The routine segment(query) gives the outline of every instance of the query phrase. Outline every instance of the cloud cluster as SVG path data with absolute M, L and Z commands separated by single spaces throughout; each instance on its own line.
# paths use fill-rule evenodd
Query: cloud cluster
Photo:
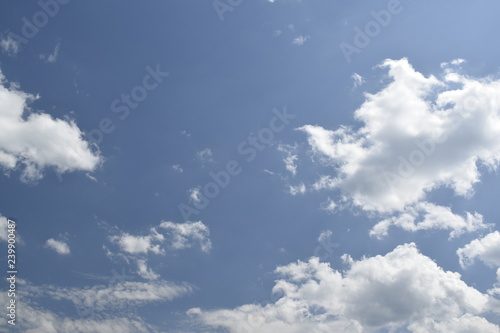
M 105 246 L 109 257 L 119 257 L 127 261 L 134 261 L 137 265 L 137 272 L 141 277 L 151 280 L 158 279 L 159 275 L 154 272 L 147 264 L 148 254 L 161 255 L 165 254 L 167 250 L 174 251 L 190 248 L 197 246 L 204 252 L 208 253 L 211 249 L 210 232 L 208 227 L 200 221 L 194 222 L 176 223 L 169 221 L 162 221 L 158 226 L 150 228 L 148 233 L 140 235 L 133 235 L 115 228 L 110 228 L 105 226 L 111 234 L 108 238 L 112 246 L 118 247 L 115 249 L 111 249 Z
M 305 125 L 298 129 L 306 134 L 311 150 L 323 162 L 333 168 L 333 175 L 323 175 L 312 187 L 317 190 L 326 188 L 338 190 L 346 202 L 367 212 L 383 215 L 405 212 L 409 210 L 425 210 L 425 199 L 429 192 L 440 187 L 449 187 L 459 196 L 469 196 L 473 194 L 473 185 L 480 180 L 479 165 L 495 168 L 498 164 L 500 152 L 500 81 L 489 78 L 476 79 L 460 74 L 459 61 L 444 64 L 444 70 L 441 80 L 434 76 L 426 77 L 413 68 L 406 59 L 385 61 L 379 66 L 387 70 L 391 81 L 381 90 L 373 94 L 365 93 L 366 100 L 354 113 L 355 119 L 363 124 L 357 129 L 343 125 L 333 131 L 317 125 Z M 476 229 L 479 216 L 473 213 L 470 221 L 468 214 L 465 223 L 476 227 L 450 227 L 455 230 Z M 463 224 L 463 219 L 453 217 L 458 223 Z M 390 224 L 403 224 L 400 219 Z
M 188 313 L 210 327 L 227 329 L 231 332 L 280 332 L 284 333 L 313 332 L 374 332 L 384 329 L 396 331 L 405 328 L 411 332 L 498 332 L 499 327 L 480 316 L 490 311 L 490 297 L 467 285 L 462 281 L 459 274 L 443 270 L 430 259 L 420 253 L 414 244 L 404 244 L 384 256 L 377 256 L 349 262 L 351 266 L 343 273 L 331 268 L 328 263 L 323 263 L 314 257 L 307 262 L 300 261 L 275 269 L 283 278 L 277 281 L 273 289 L 273 293 L 281 293 L 283 296 L 273 303 L 264 305 L 248 304 L 232 309 L 205 311 L 198 308 L 190 309 Z
M 98 153 L 92 150 L 88 142 L 83 139 L 83 134 L 74 121 L 55 119 L 48 114 L 30 110 L 27 105 L 38 97 L 21 91 L 12 83 L 8 88 L 6 79 L 0 71 L 0 166 L 6 171 L 21 169 L 21 181 L 26 182 L 32 182 L 42 179 L 44 168 L 53 167 L 59 173 L 75 171 L 92 171 L 101 163 L 101 158 Z

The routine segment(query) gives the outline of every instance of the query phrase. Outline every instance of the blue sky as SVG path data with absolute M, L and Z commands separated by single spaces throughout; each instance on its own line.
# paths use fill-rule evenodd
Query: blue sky
M 7 218 L 17 221 L 17 321 L 14 327 L 3 314 L 0 330 L 11 332 L 498 332 L 500 323 L 500 238 L 497 209 L 500 117 L 500 50 L 496 44 L 500 4 L 493 2 L 387 0 L 358 2 L 294 0 L 149 1 L 145 2 L 44 0 L 30 3 L 3 3 L 0 12 L 0 194 L 0 246 L 7 250 Z M 3 305 L 9 303 L 5 281 L 0 298 Z M 2 250 L 1 267 L 7 267 L 6 251 Z

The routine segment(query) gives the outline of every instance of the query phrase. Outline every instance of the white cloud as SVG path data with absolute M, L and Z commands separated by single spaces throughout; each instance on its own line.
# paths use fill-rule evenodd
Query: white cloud
M 213 153 L 211 149 L 207 148 L 203 150 L 196 153 L 196 156 L 199 161 L 204 164 L 213 162 Z
M 166 281 L 158 281 L 154 282 L 120 282 L 107 285 L 101 285 L 83 288 L 72 288 L 50 285 L 36 286 L 25 282 L 19 290 L 18 308 L 22 310 L 22 314 L 17 319 L 17 325 L 23 328 L 23 332 L 36 333 L 79 332 L 83 333 L 106 332 L 122 332 L 126 333 L 147 332 L 160 332 L 161 330 L 147 323 L 140 317 L 135 314 L 137 308 L 144 305 L 165 302 L 190 294 L 194 291 L 194 287 L 188 284 L 176 284 Z M 66 305 L 54 311 L 39 304 L 53 304 L 55 301 L 68 301 L 72 303 L 77 312 L 78 317 L 73 319 L 71 314 L 63 312 L 68 310 Z M 0 300 L 4 304 L 8 303 L 7 294 L 1 293 Z M 52 302 L 37 302 L 36 299 L 50 299 Z M 0 324 L 0 328 L 6 328 L 7 324 L 5 320 Z M 22 301 L 29 298 L 29 302 Z
M 55 119 L 46 113 L 34 112 L 28 109 L 27 104 L 38 97 L 19 91 L 12 85 L 7 89 L 6 81 L 0 72 L 0 166 L 7 171 L 18 169 L 22 166 L 21 178 L 22 182 L 33 182 L 42 178 L 44 169 L 48 167 L 54 167 L 60 173 L 80 170 L 91 171 L 95 169 L 101 161 L 99 154 L 91 150 L 88 142 L 83 139 L 83 134 L 74 121 Z
M 211 249 L 210 233 L 208 227 L 200 221 L 196 222 L 188 222 L 180 224 L 168 221 L 164 221 L 159 226 L 160 229 L 165 229 L 169 236 L 168 237 L 172 248 L 178 250 L 192 247 L 197 242 L 203 252 L 209 252 Z
M 276 37 L 280 36 L 282 34 L 282 30 L 278 30 L 280 29 L 273 31 L 273 36 Z
M 74 319 L 52 311 L 29 304 L 23 304 L 22 312 L 23 316 L 18 319 L 17 325 L 22 325 L 24 333 L 47 333 L 70 332 L 88 333 L 103 332 L 141 333 L 146 333 L 151 332 L 151 326 L 140 320 L 124 317 L 118 317 L 107 319 L 90 318 L 88 319 Z M 0 326 L 7 328 L 7 322 L 5 320 Z M 1 301 L 4 297 L 3 294 L 0 298 Z M 6 296 L 4 302 L 8 301 Z
M 132 235 L 128 233 L 119 231 L 116 235 L 109 236 L 109 239 L 112 243 L 118 245 L 120 250 L 128 254 L 137 255 L 145 255 L 150 253 L 159 255 L 165 253 L 165 249 L 161 245 L 166 244 L 169 249 L 176 250 L 184 249 L 192 247 L 196 243 L 198 243 L 202 251 L 207 252 L 211 250 L 211 243 L 209 238 L 210 234 L 208 227 L 200 221 L 194 222 L 176 223 L 168 221 L 163 221 L 156 227 L 150 228 L 148 235 Z
M 248 304 L 232 309 L 205 311 L 198 308 L 190 309 L 187 313 L 208 326 L 226 328 L 230 332 L 287 333 L 310 332 L 320 333 L 341 332 L 376 332 L 382 329 L 397 331 L 406 328 L 411 332 L 455 332 L 469 328 L 469 332 L 498 332 L 499 328 L 480 316 L 489 311 L 489 296 L 465 284 L 460 278 L 459 274 L 443 270 L 429 258 L 419 253 L 414 244 L 405 244 L 385 255 L 362 259 L 358 261 L 346 260 L 351 264 L 348 270 L 342 273 L 331 268 L 328 263 L 323 263 L 314 257 L 307 262 L 300 261 L 275 269 L 283 278 L 277 281 L 273 289 L 274 293 L 282 293 L 283 297 L 268 305 Z
M 456 251 L 459 257 L 461 266 L 464 268 L 473 263 L 476 258 L 482 261 L 487 265 L 494 268 L 500 267 L 500 231 L 495 231 L 482 238 L 474 240 L 462 248 Z
M 182 167 L 178 164 L 173 165 L 171 166 L 172 170 L 176 172 L 181 173 L 184 171 Z
M 36 286 L 28 285 L 23 286 L 23 290 L 32 298 L 47 297 L 56 300 L 67 300 L 71 302 L 78 308 L 91 308 L 96 311 L 104 311 L 112 309 L 118 309 L 142 305 L 154 302 L 162 302 L 169 301 L 182 296 L 190 294 L 194 291 L 194 287 L 188 284 L 176 284 L 168 281 L 160 280 L 159 281 L 141 282 L 125 281 L 107 285 L 99 285 L 91 287 L 81 288 L 71 288 L 49 285 Z
M 327 198 L 329 199 L 321 204 L 321 209 L 325 210 L 326 211 L 331 213 L 335 211 L 337 208 L 338 207 L 335 201 L 329 198 Z
M 3 52 L 11 56 L 16 56 L 20 50 L 21 48 L 20 42 L 14 39 L 10 36 L 5 36 L 7 37 L 3 37 L 0 41 L 0 46 Z
M 488 225 L 484 224 L 482 215 L 477 213 L 472 214 L 467 211 L 464 217 L 454 214 L 449 207 L 445 207 L 426 202 L 419 202 L 413 206 L 407 207 L 401 214 L 390 217 L 378 223 L 370 230 L 370 235 L 380 238 L 387 235 L 390 226 L 397 226 L 405 230 L 414 232 L 420 230 L 429 230 L 433 229 L 450 230 L 450 238 L 456 237 L 465 232 L 471 232 L 480 230 L 488 227 Z M 422 219 L 418 222 L 419 217 Z
M 291 195 L 304 194 L 306 191 L 306 187 L 304 183 L 300 183 L 300 184 L 295 186 L 291 185 L 289 185 L 289 192 Z
M 150 280 L 154 280 L 159 279 L 160 275 L 156 273 L 149 267 L 148 268 L 147 261 L 145 260 L 137 260 L 138 271 L 137 269 L 137 271 L 138 275 L 145 279 Z
M 445 62 L 441 63 L 441 68 L 447 68 L 451 66 L 449 65 L 457 66 L 462 65 L 460 64 L 467 62 L 463 59 L 460 58 L 456 59 L 455 59 L 450 62 Z
M 333 131 L 317 125 L 305 125 L 298 129 L 306 133 L 313 152 L 323 162 L 333 168 L 335 174 L 321 178 L 312 188 L 319 189 L 327 188 L 338 190 L 351 204 L 368 212 L 387 214 L 406 211 L 420 202 L 424 202 L 429 192 L 440 187 L 450 187 L 457 195 L 467 197 L 473 195 L 473 185 L 479 181 L 480 175 L 478 168 L 480 164 L 495 168 L 500 157 L 500 115 L 498 106 L 500 102 L 500 81 L 489 78 L 475 79 L 464 76 L 448 68 L 444 72 L 441 80 L 433 76 L 426 77 L 413 69 L 406 59 L 396 60 L 386 60 L 380 67 L 387 68 L 392 81 L 376 94 L 365 93 L 366 100 L 354 113 L 355 119 L 363 124 L 358 130 L 344 125 Z
M 152 244 L 156 241 L 161 242 L 162 239 L 157 238 L 155 234 L 144 236 L 134 236 L 127 233 L 121 233 L 123 234 L 112 236 L 110 237 L 110 241 L 118 245 L 122 251 L 131 254 L 147 254 L 151 252 L 155 254 L 160 254 L 165 253 L 158 244 Z
M 297 46 L 301 46 L 310 38 L 309 36 L 305 36 L 299 35 L 292 41 L 292 44 Z
M 40 59 L 48 63 L 55 63 L 57 60 L 59 54 L 60 46 L 60 42 L 58 42 L 55 47 L 52 53 L 47 55 L 46 54 L 42 54 L 40 55 Z
M 46 241 L 45 246 L 52 249 L 58 253 L 58 254 L 65 255 L 70 254 L 71 251 L 70 250 L 69 246 L 65 242 L 56 240 L 52 238 L 51 238 Z
M 354 204 L 366 210 L 385 212 L 403 210 L 405 206 L 421 201 L 429 191 L 440 186 L 450 186 L 459 196 L 471 193 L 473 184 L 479 181 L 478 162 L 496 165 L 500 152 L 500 118 L 496 106 L 500 101 L 500 96 L 494 92 L 500 88 L 500 81 L 470 79 L 455 73 L 448 73 L 443 82 L 432 76 L 427 78 L 413 69 L 405 58 L 399 61 L 387 60 L 380 67 L 389 68 L 389 74 L 393 81 L 376 94 L 366 94 L 366 101 L 355 113 L 355 118 L 365 124 L 358 131 L 344 126 L 332 132 L 320 126 L 305 125 L 299 129 L 308 135 L 308 141 L 314 151 L 335 164 L 336 175 L 336 187 L 349 194 Z M 445 90 L 449 84 L 460 84 L 461 88 Z
M 321 232 L 318 238 L 318 242 L 320 243 L 324 243 L 330 240 L 330 239 L 333 234 L 334 233 L 330 230 L 326 230 L 322 232 Z
M 202 252 L 209 252 L 211 249 L 211 245 L 209 228 L 200 221 L 195 222 L 177 223 L 166 221 L 162 221 L 158 226 L 150 228 L 148 234 L 132 235 L 116 228 L 105 227 L 111 234 L 108 238 L 112 245 L 118 246 L 118 249 L 111 249 L 106 246 L 104 248 L 108 257 L 113 258 L 117 257 L 129 262 L 134 262 L 137 267 L 137 274 L 146 279 L 150 280 L 154 280 L 160 277 L 152 268 L 147 265 L 147 255 L 165 255 L 167 251 L 176 251 L 193 247 L 197 244 Z
M 193 203 L 200 203 L 201 201 L 201 197 L 200 199 L 201 193 L 201 189 L 198 185 L 198 187 L 196 187 L 189 189 L 188 193 L 189 197 L 189 200 Z
M 286 156 L 283 160 L 285 164 L 286 170 L 290 172 L 293 176 L 295 176 L 297 172 L 297 166 L 296 162 L 298 161 L 298 155 L 294 153 L 297 147 L 295 146 L 286 145 L 280 144 L 277 149 L 278 151 L 283 152 L 287 155 Z
M 363 77 L 357 73 L 355 73 L 350 77 L 352 78 L 354 82 L 353 85 L 353 89 L 354 89 L 362 85 L 365 81 Z

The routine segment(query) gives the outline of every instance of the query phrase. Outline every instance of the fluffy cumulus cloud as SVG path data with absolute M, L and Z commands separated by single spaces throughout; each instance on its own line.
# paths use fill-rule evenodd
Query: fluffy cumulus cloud
M 115 244 L 119 246 L 120 250 L 126 253 L 131 254 L 147 254 L 150 252 L 156 254 L 161 254 L 165 252 L 160 246 L 160 244 L 153 244 L 156 242 L 161 243 L 164 239 L 163 235 L 158 233 L 155 228 L 150 228 L 150 234 L 142 236 L 141 235 L 135 236 L 125 232 L 123 232 L 118 235 L 114 235 L 109 237 L 110 241 Z
M 116 257 L 129 261 L 135 262 L 137 266 L 137 273 L 142 277 L 149 280 L 154 280 L 160 278 L 159 274 L 155 273 L 152 268 L 147 265 L 147 259 L 148 255 L 164 255 L 168 251 L 176 251 L 193 247 L 198 246 L 201 251 L 208 253 L 211 249 L 210 231 L 208 227 L 200 221 L 194 222 L 176 223 L 169 221 L 162 221 L 158 226 L 150 228 L 146 234 L 133 235 L 115 228 L 103 225 L 111 234 L 108 238 L 111 244 L 115 249 L 105 246 L 108 256 L 112 258 Z
M 83 139 L 83 134 L 74 121 L 56 119 L 45 113 L 32 111 L 27 107 L 28 103 L 36 99 L 36 96 L 20 91 L 14 83 L 7 87 L 8 83 L 0 71 L 0 165 L 6 172 L 17 169 L 21 170 L 21 180 L 25 182 L 37 181 L 43 177 L 43 170 L 48 167 L 53 167 L 59 173 L 81 170 L 86 171 L 93 171 L 101 161 L 99 154 L 91 149 L 90 144 Z
M 489 234 L 482 238 L 474 240 L 468 244 L 464 247 L 456 251 L 459 257 L 460 263 L 462 267 L 466 267 L 473 263 L 476 258 L 480 260 L 489 266 L 495 268 L 500 266 L 500 231 L 496 231 Z
M 56 240 L 52 238 L 51 238 L 46 241 L 45 246 L 55 251 L 59 254 L 63 255 L 70 254 L 70 249 L 68 245 L 68 244 L 63 241 Z
M 460 74 L 460 62 L 456 61 L 444 65 L 443 73 L 440 77 L 426 76 L 416 71 L 406 59 L 384 61 L 379 67 L 388 70 L 390 81 L 382 90 L 373 94 L 365 93 L 365 101 L 354 113 L 355 118 L 362 125 L 358 128 L 343 126 L 333 130 L 316 125 L 306 125 L 298 128 L 305 133 L 312 151 L 326 164 L 332 166 L 333 174 L 323 176 L 313 185 L 314 189 L 336 189 L 341 193 L 342 201 L 369 212 L 380 214 L 400 213 L 417 204 L 425 201 L 427 194 L 438 187 L 449 187 L 459 196 L 469 196 L 473 194 L 473 185 L 480 181 L 479 165 L 496 168 L 500 154 L 500 81 L 490 78 L 476 79 Z M 469 222 L 467 214 L 465 223 L 474 223 L 479 216 L 474 215 Z M 427 209 L 423 205 L 413 207 L 417 210 Z M 463 219 L 452 217 L 462 225 Z
M 350 266 L 345 272 L 338 271 L 314 257 L 307 262 L 298 262 L 277 268 L 275 272 L 283 277 L 274 284 L 273 292 L 283 296 L 276 301 L 265 305 L 249 304 L 232 309 L 206 311 L 196 308 L 187 311 L 190 316 L 215 329 L 224 328 L 231 332 L 280 332 L 284 333 L 315 332 L 376 332 L 382 330 L 398 331 L 404 329 L 414 332 L 498 332 L 500 327 L 487 321 L 482 315 L 490 311 L 490 296 L 482 293 L 464 283 L 458 273 L 445 271 L 429 258 L 420 253 L 414 244 L 404 244 L 384 256 L 377 256 L 356 261 L 349 260 Z

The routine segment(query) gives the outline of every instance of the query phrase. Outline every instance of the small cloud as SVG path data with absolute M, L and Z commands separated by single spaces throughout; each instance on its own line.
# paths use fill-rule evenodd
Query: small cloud
M 460 58 L 456 59 L 455 59 L 451 61 L 451 64 L 454 65 L 459 65 L 465 62 L 465 60 Z
M 276 173 L 267 169 L 262 169 L 264 170 L 260 170 L 265 173 L 273 176 L 277 174 Z
M 11 37 L 12 36 L 8 36 L 6 37 L 1 39 L 0 42 L 0 46 L 3 52 L 10 56 L 16 56 L 20 50 L 21 46 L 19 42 Z
M 196 243 L 198 243 L 202 251 L 207 253 L 211 251 L 212 245 L 210 239 L 210 234 L 208 226 L 207 226 L 200 221 L 196 222 L 176 223 L 168 221 L 163 221 L 158 227 L 167 231 L 171 248 L 175 250 L 190 248 Z
M 118 258 L 130 263 L 135 263 L 137 267 L 137 274 L 145 279 L 152 280 L 157 280 L 160 276 L 148 264 L 148 258 L 152 255 L 165 255 L 169 252 L 177 251 L 194 247 L 198 245 L 201 251 L 206 253 L 210 252 L 211 248 L 210 232 L 208 227 L 200 221 L 196 222 L 176 223 L 168 221 L 162 221 L 159 225 L 151 228 L 145 233 L 135 235 L 122 231 L 116 227 L 111 227 L 104 223 L 100 226 L 111 234 L 108 238 L 111 248 L 105 245 L 103 247 L 108 258 L 113 259 Z
M 462 63 L 466 62 L 466 60 L 459 58 L 458 58 L 448 62 L 444 62 L 440 64 L 440 67 L 443 68 L 449 67 L 450 65 L 457 66 L 461 65 Z
M 172 170 L 176 172 L 181 173 L 184 171 L 182 167 L 178 164 L 173 165 L 171 166 Z
M 85 176 L 89 179 L 95 182 L 97 182 L 97 179 L 89 173 L 86 173 Z
M 58 253 L 58 254 L 65 255 L 70 254 L 70 249 L 68 245 L 65 242 L 56 240 L 52 238 L 51 238 L 46 241 L 45 246 L 46 247 L 52 249 Z
M 352 257 L 348 254 L 344 254 L 340 257 L 344 264 L 349 265 L 347 266 L 352 266 L 354 263 L 354 261 Z
M 201 201 L 201 197 L 200 199 L 201 194 L 200 187 L 195 187 L 188 190 L 189 196 L 190 201 L 194 203 L 200 203 Z
M 42 54 L 39 56 L 41 60 L 45 61 L 47 63 L 55 63 L 57 60 L 59 54 L 60 46 L 60 42 L 58 42 L 55 47 L 52 53 L 47 55 L 46 54 Z
M 191 137 L 191 134 L 184 130 L 182 130 L 181 133 L 181 135 L 188 137 Z
M 322 209 L 330 213 L 333 213 L 337 207 L 337 205 L 334 200 L 333 200 L 329 198 L 326 202 L 322 203 L 321 208 Z
M 324 243 L 330 240 L 330 239 L 333 234 L 334 233 L 330 230 L 326 230 L 322 232 L 321 232 L 318 238 L 318 242 L 323 243 Z
M 137 264 L 138 268 L 137 273 L 143 278 L 149 280 L 154 280 L 159 279 L 160 275 L 156 273 L 149 267 L 148 268 L 147 261 L 145 260 L 137 260 Z
M 295 176 L 297 172 L 297 166 L 296 162 L 298 161 L 298 155 L 292 153 L 296 150 L 297 147 L 295 146 L 286 145 L 280 144 L 277 149 L 279 151 L 286 153 L 286 157 L 282 160 L 284 161 L 286 170 L 290 172 L 293 176 Z
M 204 164 L 213 162 L 213 152 L 208 148 L 205 149 L 196 153 L 196 157 L 200 162 Z
M 360 75 L 356 73 L 355 73 L 350 77 L 352 78 L 354 82 L 353 85 L 353 89 L 354 89 L 360 86 L 365 82 L 364 78 Z
M 280 36 L 283 32 L 281 31 L 283 30 L 277 30 L 273 31 L 273 36 L 276 37 Z
M 309 36 L 305 36 L 299 35 L 301 36 L 297 36 L 292 42 L 292 44 L 297 46 L 301 46 L 310 38 Z
M 291 195 L 304 194 L 306 191 L 306 187 L 304 183 L 302 183 L 296 186 L 289 185 L 289 192 Z

